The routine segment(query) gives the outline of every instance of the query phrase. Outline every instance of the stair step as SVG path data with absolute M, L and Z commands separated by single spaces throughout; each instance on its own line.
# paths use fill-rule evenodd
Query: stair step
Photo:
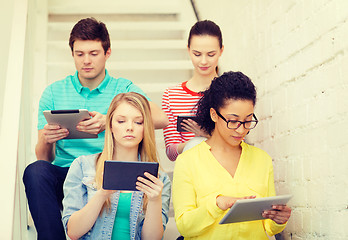
M 164 82 L 168 82 L 172 83 L 176 82 L 177 83 L 172 85 L 168 84 L 168 87 L 173 86 L 179 83 L 187 80 L 191 78 L 192 74 L 192 69 L 180 70 L 174 70 L 176 69 L 171 70 L 159 69 L 155 71 L 151 69 L 147 70 L 148 69 L 136 70 L 120 70 L 108 69 L 110 75 L 116 78 L 121 77 L 131 80 L 135 84 L 137 85 L 141 83 L 145 83 L 150 82 L 154 84 Z M 69 75 L 73 75 L 76 70 L 74 67 L 74 63 L 72 62 L 70 67 L 65 67 L 64 69 L 58 68 L 52 65 L 47 72 L 47 80 L 49 84 L 55 81 L 60 80 L 64 78 Z
M 111 40 L 126 40 L 131 39 L 135 40 L 140 39 L 152 40 L 161 39 L 181 39 L 186 38 L 186 33 L 187 27 L 177 22 L 170 22 L 166 21 L 164 22 L 125 22 L 127 23 L 119 22 L 105 22 L 109 32 Z M 67 22 L 59 23 L 53 22 L 55 23 L 49 23 L 48 28 L 48 40 L 51 41 L 51 40 L 55 41 L 60 40 L 65 41 L 69 38 L 71 30 L 76 22 Z
M 123 41 L 112 41 L 111 44 L 112 53 L 108 61 L 110 62 L 117 61 L 129 61 L 133 60 L 140 61 L 186 60 L 189 60 L 189 57 L 187 53 L 186 44 L 186 40 L 152 40 L 154 41 L 146 40 L 139 41 L 133 40 L 127 41 Z M 67 40 L 63 41 L 52 41 L 48 42 L 47 57 L 48 62 L 62 62 L 71 60 L 71 51 L 67 44 Z
M 192 64 L 190 60 L 177 60 L 175 61 L 144 61 L 114 62 L 108 62 L 107 66 L 111 69 L 126 69 L 130 70 L 137 69 L 144 69 L 148 70 L 149 69 L 156 70 L 160 69 L 173 70 L 184 70 L 193 69 Z
M 146 21 L 178 21 L 180 14 L 145 14 L 100 14 L 76 13 L 74 14 L 51 14 L 48 16 L 49 22 L 72 22 L 76 23 L 77 22 L 81 19 L 93 16 L 96 19 L 105 23 L 108 22 L 131 21 L 137 22 Z
M 150 83 L 154 84 L 163 83 L 167 82 L 168 87 L 176 85 L 181 82 L 188 80 L 192 77 L 192 69 L 182 70 L 174 70 L 176 69 L 170 70 L 159 69 L 155 71 L 151 70 L 134 70 L 128 71 L 130 70 L 109 71 L 110 75 L 115 76 L 120 76 L 130 80 L 137 85 L 144 83 Z
M 162 98 L 164 90 L 169 86 L 163 86 L 163 89 L 157 88 L 155 89 L 158 91 L 153 91 L 153 90 L 148 88 L 144 88 L 144 86 L 140 85 L 139 87 L 142 89 L 151 100 L 153 102 L 159 106 L 161 106 L 162 102 Z M 162 136 L 162 140 L 163 142 L 163 138 Z
M 191 61 L 187 60 L 178 60 L 176 61 L 139 61 L 119 62 L 115 62 L 117 61 L 107 63 L 107 69 L 118 70 L 135 70 L 133 69 L 142 70 L 155 70 L 160 69 L 173 70 L 171 69 L 180 70 L 185 70 L 192 69 L 192 66 Z M 64 71 L 65 69 L 69 69 L 71 74 L 71 72 L 74 67 L 71 63 L 67 62 L 48 62 L 47 65 L 49 69 L 53 67 L 54 68 L 58 68 Z
M 113 50 L 108 62 L 119 61 L 127 62 L 132 61 L 166 61 L 185 60 L 189 60 L 189 57 L 187 53 L 186 49 L 177 50 L 175 49 L 161 49 L 157 50 L 145 49 L 139 49 L 141 50 L 134 49 L 130 50 L 126 49 L 117 49 Z M 72 58 L 70 50 L 65 50 L 60 52 L 59 49 L 55 49 L 51 48 L 53 49 L 48 49 L 48 55 L 47 60 L 50 62 L 60 61 L 59 62 L 67 61 L 69 62 Z
M 187 30 L 187 26 L 181 22 L 165 21 L 134 22 L 127 21 L 119 22 L 106 21 L 105 23 L 107 27 L 109 32 L 114 31 L 125 30 L 144 31 L 153 30 L 166 31 L 170 31 Z M 60 33 L 68 30 L 68 31 L 77 23 L 73 21 L 71 22 L 49 22 L 48 25 L 48 29 L 50 30 L 59 31 Z
M 173 86 L 177 84 L 177 82 L 167 82 L 167 81 L 163 83 L 155 83 L 157 84 L 149 83 L 138 83 L 137 85 L 144 91 L 148 93 L 159 93 L 157 92 L 163 93 L 165 89 L 169 87 L 169 86 Z
M 86 13 L 91 14 L 157 14 L 175 14 L 180 11 L 180 7 L 177 1 L 149 0 L 145 1 L 140 0 L 136 1 L 135 0 L 121 1 L 109 0 L 99 1 L 97 5 L 94 0 L 76 0 L 72 1 L 50 0 L 48 10 L 49 14 L 57 14 L 61 15 Z
M 143 66 L 142 68 L 136 68 L 131 64 L 126 68 L 122 68 L 122 66 L 117 64 L 107 64 L 107 68 L 111 76 L 118 78 L 119 77 L 123 77 L 130 80 L 136 84 L 147 82 L 152 82 L 155 84 L 162 82 L 182 82 L 191 78 L 193 69 L 192 65 L 190 61 L 178 64 L 175 68 L 174 65 L 177 61 L 162 61 L 155 65 L 155 64 L 147 68 Z M 58 80 L 63 79 L 68 75 L 73 75 L 76 70 L 74 66 L 73 59 L 71 62 L 56 64 L 58 63 L 51 63 L 47 64 L 47 78 L 48 84 Z
M 111 41 L 111 46 L 112 50 L 117 49 L 149 49 L 153 50 L 160 49 L 185 49 L 186 51 L 187 41 L 185 40 L 114 40 L 116 41 Z M 70 51 L 70 48 L 67 47 L 68 43 L 68 38 L 63 39 L 65 40 L 59 41 L 48 41 L 48 44 L 47 42 L 49 48 L 55 48 L 59 49 L 59 51 L 66 49 Z

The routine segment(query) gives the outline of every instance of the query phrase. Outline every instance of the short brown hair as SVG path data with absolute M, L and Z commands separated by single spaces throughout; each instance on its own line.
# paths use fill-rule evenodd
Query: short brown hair
M 69 44 L 72 52 L 73 50 L 73 46 L 75 41 L 78 40 L 96 40 L 101 41 L 103 49 L 104 49 L 104 55 L 110 47 L 110 40 L 108 31 L 104 23 L 96 20 L 96 19 L 92 17 L 90 18 L 81 19 L 79 22 L 77 22 L 70 33 Z

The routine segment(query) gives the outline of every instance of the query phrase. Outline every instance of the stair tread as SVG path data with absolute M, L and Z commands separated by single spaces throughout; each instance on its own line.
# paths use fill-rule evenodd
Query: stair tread
M 186 49 L 187 41 L 185 40 L 113 40 L 115 41 L 111 41 L 112 50 L 113 49 Z M 53 47 L 58 47 L 64 49 L 68 48 L 67 47 L 67 42 L 66 40 L 62 41 L 49 41 L 47 42 L 48 46 Z
M 179 12 L 180 8 L 177 1 L 153 1 L 155 0 L 149 1 L 101 1 L 96 4 L 94 0 L 89 0 L 79 1 L 75 0 L 67 3 L 66 2 L 62 3 L 58 0 L 51 0 L 47 11 L 51 14 L 58 14 L 62 15 L 77 14 L 85 13 L 96 14 L 136 14 L 140 13 L 147 14 L 175 14 Z
M 180 30 L 187 30 L 187 25 L 182 23 L 183 22 L 171 21 L 153 21 L 143 22 L 139 21 L 139 22 L 122 21 L 116 22 L 117 21 L 109 22 L 105 21 L 104 23 L 108 26 L 108 30 L 110 31 L 115 30 L 141 30 L 145 31 L 149 30 L 149 29 L 153 31 L 156 30 L 165 30 L 169 31 Z M 56 31 L 65 31 L 63 30 L 70 31 L 73 25 L 74 27 L 75 22 L 49 22 L 48 25 L 49 30 Z
M 192 69 L 192 64 L 190 60 L 165 60 L 161 61 L 126 61 L 128 62 L 122 61 L 118 61 L 120 62 L 114 61 L 110 62 L 110 60 L 107 64 L 107 68 L 110 69 L 116 69 L 114 70 L 121 69 L 137 70 L 142 69 L 176 69 L 185 70 Z M 47 66 L 69 67 L 73 67 L 71 63 L 69 62 L 47 62 Z

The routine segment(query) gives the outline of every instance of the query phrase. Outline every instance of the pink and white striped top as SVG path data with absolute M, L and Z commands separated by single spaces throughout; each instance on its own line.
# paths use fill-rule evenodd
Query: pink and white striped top
M 196 105 L 202 95 L 201 93 L 194 92 L 188 89 L 186 85 L 187 81 L 174 86 L 167 88 L 164 93 L 162 99 L 162 110 L 166 113 L 169 120 L 169 124 L 163 131 L 167 155 L 170 160 L 175 161 L 178 155 L 177 149 L 179 144 L 187 141 L 195 137 L 194 133 L 190 132 L 177 132 L 177 116 L 195 116 L 197 110 Z

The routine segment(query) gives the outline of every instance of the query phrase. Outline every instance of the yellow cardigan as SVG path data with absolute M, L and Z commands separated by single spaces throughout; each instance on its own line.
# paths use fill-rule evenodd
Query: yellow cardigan
M 253 195 L 260 197 L 274 196 L 275 194 L 272 160 L 270 156 L 262 150 L 242 142 L 241 144 L 242 152 L 238 166 L 233 177 L 219 164 L 210 151 L 210 147 L 205 141 L 198 145 L 184 152 L 178 157 L 175 164 L 173 184 L 173 201 L 176 225 L 180 233 L 187 239 L 258 239 L 263 239 L 268 240 L 266 233 L 271 236 L 280 232 L 285 228 L 286 224 L 280 225 L 269 219 L 265 220 L 253 221 L 220 225 L 219 222 L 228 210 L 224 211 L 219 208 L 216 204 L 216 197 L 221 194 L 226 196 L 241 197 Z

